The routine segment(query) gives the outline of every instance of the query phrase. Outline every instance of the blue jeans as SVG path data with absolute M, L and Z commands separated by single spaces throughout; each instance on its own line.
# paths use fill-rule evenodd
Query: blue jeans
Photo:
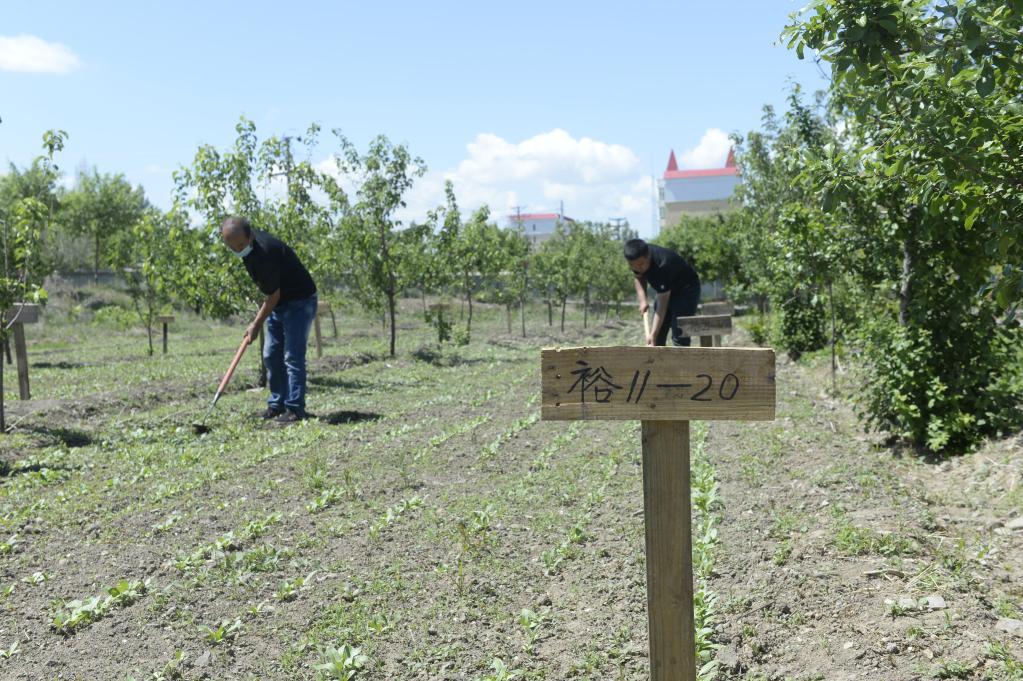
M 310 329 L 317 310 L 317 295 L 307 298 L 278 304 L 265 321 L 265 342 L 263 352 L 263 360 L 266 368 L 270 393 L 268 401 L 269 407 L 289 410 L 301 415 L 305 415 L 306 379 L 306 352 Z

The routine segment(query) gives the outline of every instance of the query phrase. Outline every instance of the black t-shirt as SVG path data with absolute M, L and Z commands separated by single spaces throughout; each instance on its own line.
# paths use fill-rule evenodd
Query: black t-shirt
M 659 293 L 670 291 L 675 294 L 700 288 L 700 282 L 697 272 L 679 255 L 674 251 L 649 243 L 650 266 L 646 273 L 641 276 L 637 275 L 641 282 L 649 284 Z
M 269 296 L 279 289 L 281 293 L 279 302 L 283 303 L 308 298 L 317 292 L 315 284 L 309 273 L 300 261 L 293 249 L 266 232 L 253 229 L 253 249 L 243 260 L 247 271 L 263 293 Z

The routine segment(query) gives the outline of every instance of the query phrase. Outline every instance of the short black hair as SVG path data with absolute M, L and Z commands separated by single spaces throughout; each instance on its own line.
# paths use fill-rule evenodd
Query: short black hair
M 624 243 L 624 256 L 629 261 L 633 261 L 648 254 L 649 252 L 649 248 L 646 242 L 642 239 L 637 238 L 635 239 L 630 239 Z
M 240 227 L 247 238 L 252 235 L 252 228 L 251 224 L 247 218 L 243 216 L 230 216 L 224 220 L 221 226 L 221 231 L 228 227 Z

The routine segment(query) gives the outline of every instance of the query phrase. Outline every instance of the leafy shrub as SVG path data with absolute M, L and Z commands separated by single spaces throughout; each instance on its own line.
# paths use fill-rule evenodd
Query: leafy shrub
M 1023 340 L 1023 330 L 1015 326 L 998 324 L 990 307 L 957 313 L 950 307 L 931 311 L 920 326 L 900 326 L 888 316 L 880 315 L 868 321 L 863 335 L 866 364 L 866 386 L 860 400 L 862 414 L 871 426 L 924 446 L 932 452 L 963 452 L 973 449 L 983 437 L 1018 427 L 1021 420 L 1020 402 L 1023 397 L 1020 381 L 1019 348 Z
M 105 306 L 95 311 L 92 322 L 94 325 L 121 331 L 131 328 L 137 324 L 139 320 L 135 313 L 123 308 L 116 306 Z
M 824 348 L 827 342 L 826 323 L 827 319 L 825 307 L 817 297 L 805 292 L 797 292 L 782 303 L 780 333 L 778 344 L 786 350 L 792 359 L 797 360 L 804 352 L 810 352 Z

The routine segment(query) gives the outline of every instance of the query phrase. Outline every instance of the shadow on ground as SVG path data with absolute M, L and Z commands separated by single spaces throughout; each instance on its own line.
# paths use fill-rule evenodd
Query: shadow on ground
M 355 411 L 343 410 L 319 415 L 315 417 L 322 422 L 332 425 L 340 425 L 359 422 L 376 420 L 382 418 L 380 414 L 369 412 L 361 412 Z

